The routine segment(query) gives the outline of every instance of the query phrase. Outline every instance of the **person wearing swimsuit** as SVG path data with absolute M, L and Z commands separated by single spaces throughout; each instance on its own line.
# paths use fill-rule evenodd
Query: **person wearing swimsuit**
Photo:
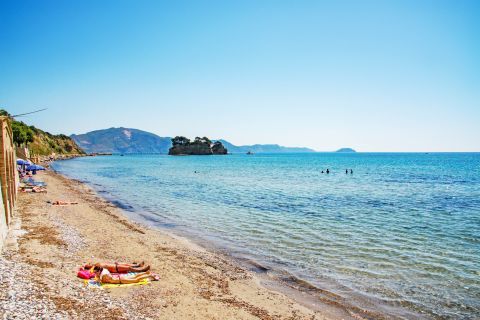
M 145 272 L 149 270 L 150 266 L 149 265 L 145 266 L 143 262 L 139 264 L 135 263 L 131 264 L 125 263 L 120 263 L 114 262 L 116 263 L 103 263 L 87 264 L 83 267 L 88 270 L 93 267 L 98 268 L 96 269 L 102 268 L 107 269 L 112 273 L 118 273 L 139 272 Z
M 118 274 L 112 275 L 107 268 L 102 268 L 97 271 L 97 277 L 101 283 L 122 284 L 126 284 L 137 283 L 144 279 L 148 279 L 152 281 L 158 281 L 159 279 L 158 275 L 155 275 L 148 272 L 144 272 L 138 273 L 134 275 L 122 274 Z

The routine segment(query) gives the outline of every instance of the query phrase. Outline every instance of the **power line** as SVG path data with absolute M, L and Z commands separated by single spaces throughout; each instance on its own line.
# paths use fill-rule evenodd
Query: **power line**
M 11 118 L 20 117 L 31 114 L 43 111 L 48 109 L 49 108 L 44 108 L 42 109 L 36 110 L 31 112 L 15 115 L 11 116 Z

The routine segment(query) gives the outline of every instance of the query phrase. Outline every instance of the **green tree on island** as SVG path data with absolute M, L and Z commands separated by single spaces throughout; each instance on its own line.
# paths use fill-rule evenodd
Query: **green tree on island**
M 169 150 L 169 155 L 200 155 L 223 154 L 227 154 L 227 150 L 219 140 L 214 143 L 207 137 L 197 137 L 192 141 L 185 137 L 181 136 L 177 136 L 171 139 L 172 143 L 172 146 Z
M 195 144 L 199 145 L 204 144 L 210 146 L 212 143 L 210 139 L 206 137 L 201 138 L 199 137 L 195 137 L 193 144 Z
M 177 136 L 171 139 L 173 147 L 174 146 L 186 146 L 190 144 L 191 143 L 189 139 L 183 136 Z

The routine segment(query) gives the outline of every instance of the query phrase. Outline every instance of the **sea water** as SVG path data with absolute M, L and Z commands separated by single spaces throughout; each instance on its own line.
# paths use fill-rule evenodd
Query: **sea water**
M 337 294 L 353 305 L 378 310 L 385 314 L 398 317 L 469 319 L 480 318 L 480 153 L 359 153 L 353 154 L 313 153 L 309 154 L 272 154 L 205 156 L 132 155 L 88 157 L 56 162 L 52 166 L 63 174 L 89 183 L 108 198 L 119 201 L 129 214 L 159 227 L 165 227 L 213 244 L 243 259 L 251 260 L 278 274 L 286 274 Z

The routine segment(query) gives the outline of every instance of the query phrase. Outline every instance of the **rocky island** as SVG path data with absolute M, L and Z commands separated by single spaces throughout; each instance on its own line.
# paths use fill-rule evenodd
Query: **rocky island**
M 172 143 L 172 147 L 170 148 L 168 154 L 171 155 L 223 155 L 227 154 L 227 150 L 220 141 L 216 141 L 212 143 L 212 141 L 206 137 L 201 138 L 197 136 L 193 142 L 189 139 L 185 137 L 181 136 L 177 136 L 171 139 Z

